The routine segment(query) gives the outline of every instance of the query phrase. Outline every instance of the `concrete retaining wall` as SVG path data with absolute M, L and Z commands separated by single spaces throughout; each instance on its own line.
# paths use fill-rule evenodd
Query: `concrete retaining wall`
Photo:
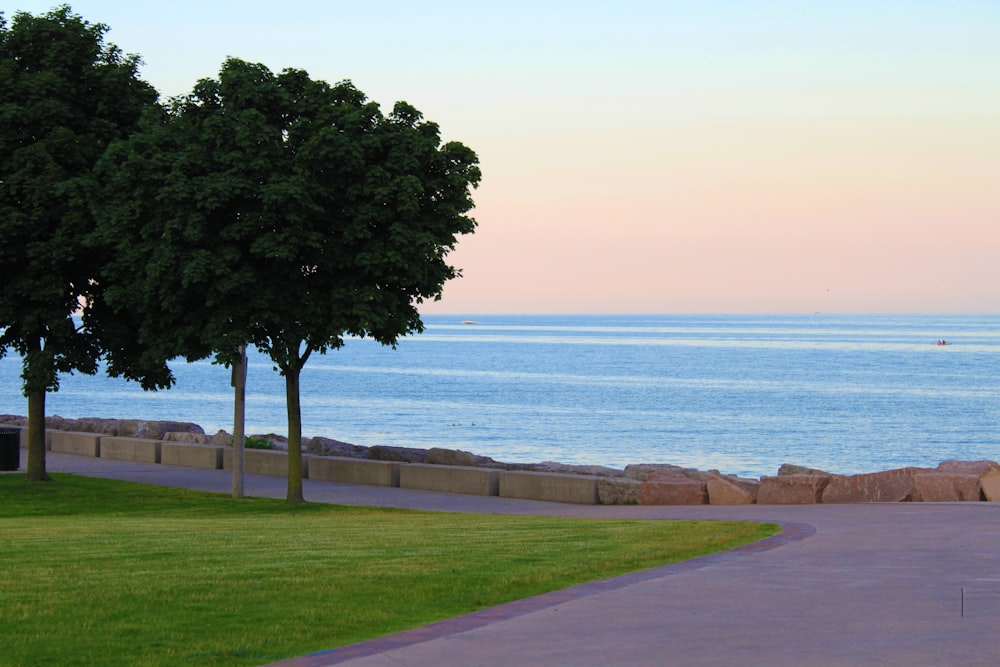
M 100 443 L 100 457 L 109 459 L 153 463 L 160 463 L 161 442 L 156 440 L 102 436 Z
M 590 476 L 520 471 L 504 471 L 499 473 L 499 495 L 503 497 L 581 504 L 598 504 L 597 477 Z
M 288 476 L 288 457 L 287 452 L 279 450 L 244 449 L 244 473 L 280 476 Z M 225 447 L 223 454 L 223 469 L 232 470 L 233 447 Z M 310 455 L 302 454 L 302 475 L 304 479 L 309 478 L 309 471 Z
M 428 464 L 403 464 L 399 470 L 399 487 L 404 488 L 474 495 L 496 496 L 499 492 L 499 473 L 495 470 L 482 468 L 434 465 Z
M 161 456 L 160 463 L 167 465 L 213 469 L 221 469 L 223 465 L 223 451 L 226 447 L 215 445 L 206 445 L 182 442 L 169 442 L 165 441 L 161 443 L 160 452 Z
M 400 462 L 382 461 L 341 457 L 323 457 L 315 456 L 310 459 L 309 466 L 309 479 L 331 481 L 344 483 L 390 487 L 400 487 Z
M 46 430 L 46 439 L 47 449 L 54 452 L 82 456 L 99 457 L 101 452 L 101 444 L 102 436 L 92 433 L 82 433 Z

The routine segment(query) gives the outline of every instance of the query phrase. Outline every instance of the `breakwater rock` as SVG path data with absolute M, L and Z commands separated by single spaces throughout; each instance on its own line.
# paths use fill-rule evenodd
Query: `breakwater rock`
M 538 463 L 507 463 L 461 450 L 438 448 L 425 449 L 383 446 L 364 447 L 324 437 L 303 438 L 303 450 L 316 457 L 336 457 L 385 462 L 535 473 L 578 478 L 595 478 L 597 501 L 606 504 L 664 504 L 668 505 L 737 504 L 817 504 L 889 502 L 953 502 L 1000 501 L 1000 464 L 994 461 L 943 461 L 935 467 L 910 467 L 843 476 L 799 464 L 782 464 L 774 475 L 753 479 L 661 463 L 631 464 L 622 469 L 545 461 Z M 169 442 L 230 446 L 233 438 L 224 430 L 210 436 L 197 424 L 186 422 L 93 418 L 71 419 L 54 416 L 46 418 L 46 429 Z M 255 448 L 287 450 L 287 438 L 276 434 L 249 435 L 248 442 Z M 0 414 L 0 423 L 26 427 L 26 417 Z

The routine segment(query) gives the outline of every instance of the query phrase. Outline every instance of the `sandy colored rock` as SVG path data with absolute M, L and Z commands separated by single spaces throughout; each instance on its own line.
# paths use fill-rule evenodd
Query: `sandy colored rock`
M 830 477 L 821 475 L 787 475 L 761 478 L 761 486 L 757 498 L 757 504 L 813 504 L 820 503 L 823 491 L 830 481 Z
M 975 474 L 981 476 L 993 469 L 1000 469 L 1000 464 L 994 461 L 988 460 L 966 461 L 954 460 L 942 461 L 937 467 L 937 471 L 964 474 Z
M 640 500 L 640 492 L 641 482 L 633 479 L 618 477 L 616 478 L 601 478 L 597 481 L 598 503 L 606 505 L 617 505 L 638 504 Z
M 821 470 L 788 463 L 784 463 L 779 468 L 777 474 L 779 476 L 806 475 L 829 476 L 830 473 Z
M 552 461 L 543 461 L 539 463 L 510 463 L 506 464 L 494 462 L 506 469 L 513 471 L 544 472 L 573 475 L 583 475 L 603 477 L 622 477 L 624 474 L 622 470 L 598 465 L 589 465 L 569 464 Z
M 830 481 L 823 491 L 822 503 L 835 503 L 906 502 L 915 500 L 915 474 L 927 471 L 922 468 L 909 467 L 879 472 L 846 476 L 840 475 L 831 476 Z
M 751 504 L 755 502 L 757 493 L 759 489 L 759 483 L 740 481 L 718 475 L 710 475 L 707 481 L 707 488 L 710 505 L 726 505 Z
M 987 501 L 996 502 L 1000 501 L 1000 468 L 993 468 L 980 477 L 980 483 L 982 492 L 984 497 Z
M 648 481 L 658 475 L 667 476 L 683 477 L 697 481 L 706 482 L 711 473 L 696 469 L 683 467 L 670 464 L 654 464 L 646 463 L 644 464 L 631 464 L 626 466 L 623 472 L 624 476 L 642 481 Z
M 232 436 L 224 430 L 218 430 L 209 440 L 209 444 L 220 446 L 232 446 Z
M 640 505 L 703 505 L 708 503 L 707 483 L 689 479 L 682 476 L 671 476 L 661 475 L 658 479 L 642 482 L 640 488 Z
M 920 499 L 925 502 L 958 502 L 977 501 L 981 500 L 982 492 L 979 475 L 947 472 L 932 471 L 915 474 L 915 490 Z

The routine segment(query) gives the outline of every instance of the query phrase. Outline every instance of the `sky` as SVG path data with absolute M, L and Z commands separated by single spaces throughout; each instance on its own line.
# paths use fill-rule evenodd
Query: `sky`
M 847 313 L 1000 312 L 1000 3 L 995 0 L 677 1 L 438 1 L 174 0 L 168 3 L 101 0 L 76 0 L 71 7 L 86 19 L 110 26 L 106 39 L 145 61 L 140 74 L 166 98 L 189 92 L 197 79 L 216 76 L 227 55 L 262 63 L 275 71 L 294 66 L 330 83 L 348 79 L 388 111 L 396 100 L 407 100 L 440 126 L 444 139 L 462 141 L 479 155 L 484 181 L 475 193 L 477 232 L 462 238 L 450 259 L 464 274 L 446 285 L 442 301 L 421 307 L 428 313 Z M 8 21 L 15 9 L 42 14 L 56 2 L 1 0 Z

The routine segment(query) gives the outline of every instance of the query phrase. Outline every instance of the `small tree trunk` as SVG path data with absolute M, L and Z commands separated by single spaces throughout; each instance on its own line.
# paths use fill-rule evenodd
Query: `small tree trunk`
M 294 364 L 290 364 L 284 370 L 285 376 L 288 425 L 288 469 L 286 503 L 305 503 L 302 487 L 302 457 L 301 450 L 302 434 L 299 383 L 300 367 Z
M 46 392 L 42 390 L 29 390 L 27 394 L 28 402 L 28 430 L 26 478 L 28 482 L 52 481 L 46 470 L 45 452 L 45 408 Z

